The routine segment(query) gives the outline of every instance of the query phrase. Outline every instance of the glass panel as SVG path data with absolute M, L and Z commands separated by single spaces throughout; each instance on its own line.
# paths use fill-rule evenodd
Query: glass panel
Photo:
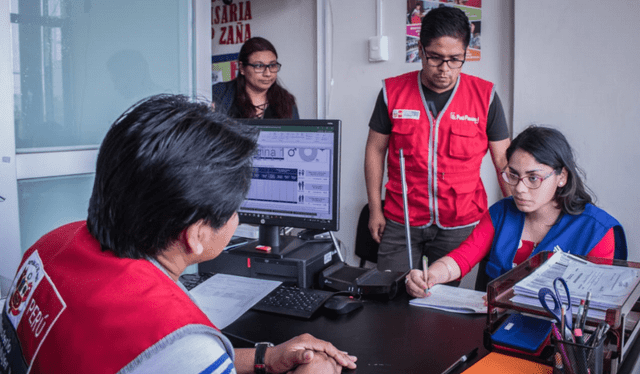
M 127 108 L 142 98 L 153 94 L 165 92 L 189 94 L 191 90 L 190 8 L 190 0 L 168 0 L 146 1 L 116 0 L 103 1 L 87 0 L 12 0 L 11 16 L 13 45 L 16 145 L 19 153 L 49 147 L 75 147 L 99 144 L 111 123 Z
M 94 180 L 94 174 L 67 177 L 57 177 L 33 179 L 18 181 L 18 192 L 21 234 L 21 248 L 23 253 L 43 235 L 52 230 L 67 223 L 82 220 L 86 220 L 88 207 Z

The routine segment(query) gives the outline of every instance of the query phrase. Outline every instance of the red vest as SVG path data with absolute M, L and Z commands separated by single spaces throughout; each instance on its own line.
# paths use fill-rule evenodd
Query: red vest
M 486 129 L 488 112 L 493 95 L 493 83 L 461 73 L 449 101 L 435 119 L 431 114 L 423 97 L 419 70 L 384 80 L 384 87 L 390 118 L 392 122 L 392 132 L 389 138 L 388 171 L 384 209 L 386 217 L 397 222 L 404 222 L 399 150 L 403 149 L 408 192 L 409 218 L 410 226 L 436 225 L 443 228 L 451 228 L 468 226 L 476 223 L 487 208 L 487 198 L 480 176 L 480 166 L 488 148 Z
M 12 351 L 9 356 L 14 366 L 20 352 L 26 366 L 31 366 L 30 373 L 116 373 L 147 349 L 169 334 L 186 325 L 199 324 L 215 328 L 206 316 L 191 300 L 188 295 L 154 264 L 148 261 L 118 258 L 111 252 L 101 252 L 99 244 L 89 233 L 85 222 L 76 222 L 61 227 L 44 236 L 26 252 L 14 282 L 4 314 L 5 334 L 16 336 L 20 343 L 11 345 Z

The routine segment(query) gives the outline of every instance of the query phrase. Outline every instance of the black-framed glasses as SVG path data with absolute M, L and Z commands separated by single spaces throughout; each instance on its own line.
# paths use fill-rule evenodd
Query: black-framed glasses
M 426 52 L 423 47 L 423 54 L 425 58 L 427 65 L 434 67 L 440 67 L 445 61 L 450 69 L 458 69 L 462 67 L 466 59 L 459 60 L 461 59 L 445 59 L 438 57 L 433 57 L 427 56 Z
M 557 172 L 554 170 L 547 175 L 543 177 L 533 174 L 522 177 L 510 172 L 502 171 L 502 177 L 505 182 L 510 185 L 516 186 L 521 180 L 525 186 L 530 189 L 536 189 L 540 187 L 543 181 L 547 179 L 551 176 Z
M 265 64 L 260 63 L 256 64 L 244 63 L 244 65 L 251 66 L 256 73 L 263 73 L 267 67 L 271 73 L 278 73 L 281 68 L 282 64 L 275 62 L 277 63 L 272 63 L 267 65 Z

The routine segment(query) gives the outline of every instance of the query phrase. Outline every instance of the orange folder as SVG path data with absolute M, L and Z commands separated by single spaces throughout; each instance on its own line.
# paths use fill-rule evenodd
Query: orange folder
M 522 359 L 498 353 L 491 352 L 465 371 L 464 374 L 541 374 L 552 374 L 552 367 Z

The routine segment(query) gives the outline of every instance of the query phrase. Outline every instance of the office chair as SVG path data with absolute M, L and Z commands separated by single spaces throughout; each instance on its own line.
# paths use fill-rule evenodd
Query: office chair
M 362 209 L 359 216 L 356 233 L 355 248 L 355 253 L 360 259 L 360 267 L 364 267 L 367 261 L 377 263 L 377 254 L 379 245 L 372 237 L 368 227 L 368 223 L 370 215 L 369 210 L 369 206 L 367 203 Z M 384 206 L 384 200 L 382 200 L 382 206 Z

